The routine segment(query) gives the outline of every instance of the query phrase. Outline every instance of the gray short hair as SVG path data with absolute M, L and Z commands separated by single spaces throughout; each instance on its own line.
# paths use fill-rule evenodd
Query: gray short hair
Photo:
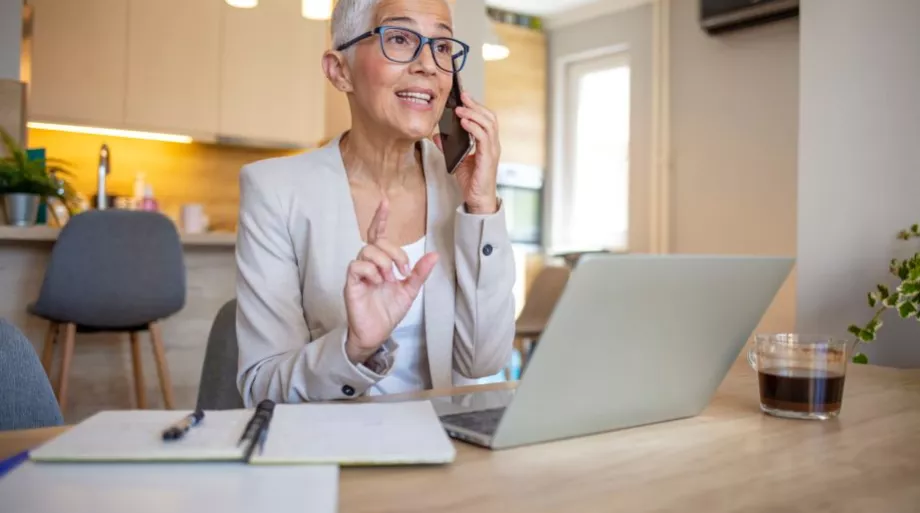
M 373 17 L 380 0 L 339 0 L 334 8 L 331 19 L 331 35 L 333 50 L 370 29 Z
M 338 0 L 334 8 L 331 19 L 331 35 L 333 50 L 361 34 L 371 29 L 371 25 L 378 6 L 381 0 Z M 444 0 L 452 12 L 454 7 Z

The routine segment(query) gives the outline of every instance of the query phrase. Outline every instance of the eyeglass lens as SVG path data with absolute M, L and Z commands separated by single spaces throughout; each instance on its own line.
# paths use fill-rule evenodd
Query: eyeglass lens
M 386 28 L 381 35 L 384 55 L 390 60 L 401 63 L 407 63 L 415 60 L 420 44 L 420 39 L 419 35 L 411 31 L 393 28 Z M 435 62 L 438 67 L 446 71 L 451 72 L 462 67 L 465 59 L 465 50 L 459 42 L 448 38 L 437 38 L 432 43 Z

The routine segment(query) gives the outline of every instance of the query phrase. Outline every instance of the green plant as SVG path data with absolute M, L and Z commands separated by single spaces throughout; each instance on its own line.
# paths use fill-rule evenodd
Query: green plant
M 900 317 L 905 319 L 912 318 L 919 320 L 920 306 L 920 253 L 916 253 L 905 260 L 892 259 L 889 266 L 890 273 L 897 277 L 900 281 L 893 291 L 887 286 L 883 284 L 877 284 L 876 290 L 868 293 L 867 300 L 870 308 L 877 308 L 874 317 L 863 327 L 853 325 L 849 326 L 848 331 L 857 337 L 857 343 L 869 343 L 876 340 L 878 330 L 882 325 L 881 316 L 887 309 L 895 309 Z M 898 240 L 907 241 L 913 238 L 920 238 L 920 225 L 914 224 L 909 229 L 900 231 L 897 236 Z M 856 352 L 851 360 L 855 363 L 869 363 L 866 354 Z
M 0 136 L 6 155 L 0 159 L 0 195 L 20 193 L 60 198 L 72 213 L 72 204 L 76 196 L 75 192 L 72 187 L 62 176 L 73 176 L 69 169 L 71 165 L 65 161 L 59 159 L 31 160 L 24 149 L 4 130 L 0 128 Z

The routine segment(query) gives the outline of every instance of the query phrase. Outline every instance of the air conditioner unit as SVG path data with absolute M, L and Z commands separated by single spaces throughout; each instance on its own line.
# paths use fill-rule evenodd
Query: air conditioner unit
M 772 22 L 779 20 L 798 16 L 800 0 L 700 0 L 700 22 L 703 29 L 710 34 L 716 34 Z

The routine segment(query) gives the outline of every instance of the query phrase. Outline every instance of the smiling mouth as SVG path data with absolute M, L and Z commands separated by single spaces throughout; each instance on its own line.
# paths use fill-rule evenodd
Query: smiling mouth
M 434 97 L 431 94 L 418 92 L 399 92 L 395 94 L 400 98 L 406 101 L 423 105 L 430 105 Z

